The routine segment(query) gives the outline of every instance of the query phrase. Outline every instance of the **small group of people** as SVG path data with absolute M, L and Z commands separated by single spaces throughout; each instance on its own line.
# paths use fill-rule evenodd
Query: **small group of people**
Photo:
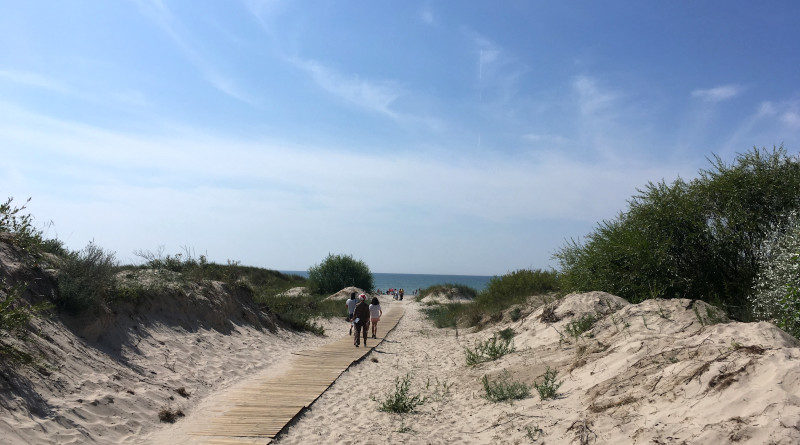
M 405 293 L 403 289 L 398 289 L 390 288 L 387 293 L 387 294 L 392 296 L 396 300 L 403 300 L 404 293 Z
M 350 324 L 350 335 L 353 335 L 353 328 L 355 327 L 354 345 L 359 348 L 361 335 L 363 335 L 364 346 L 367 346 L 368 331 L 370 326 L 373 339 L 377 338 L 377 325 L 382 315 L 382 309 L 377 297 L 372 298 L 371 304 L 366 305 L 366 294 L 360 294 L 356 300 L 356 293 L 352 292 L 349 299 L 346 302 L 348 312 L 348 316 L 347 320 Z

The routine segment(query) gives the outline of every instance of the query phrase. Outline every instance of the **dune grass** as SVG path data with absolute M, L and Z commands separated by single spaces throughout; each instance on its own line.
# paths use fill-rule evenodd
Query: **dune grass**
M 486 289 L 478 293 L 473 301 L 465 303 L 446 303 L 421 309 L 431 321 L 438 327 L 454 327 L 458 325 L 476 326 L 481 325 L 488 320 L 499 320 L 503 313 L 514 305 L 525 303 L 529 296 L 538 295 L 560 291 L 559 276 L 554 270 L 532 270 L 522 269 L 500 276 L 496 276 L 491 279 Z M 519 319 L 522 311 L 518 310 L 510 316 Z M 444 287 L 449 285 L 440 285 Z
M 494 402 L 498 402 L 518 400 L 528 398 L 531 393 L 531 387 L 527 384 L 523 382 L 513 380 L 507 370 L 504 370 L 502 374 L 494 380 L 490 380 L 486 374 L 482 378 L 482 382 L 485 394 L 484 397 L 488 400 Z
M 441 284 L 436 284 L 428 287 L 421 290 L 418 298 L 423 298 L 429 295 L 433 295 L 439 293 L 448 294 L 453 288 L 459 294 L 469 298 L 476 298 L 478 294 L 477 290 L 469 286 L 455 283 L 445 283 Z

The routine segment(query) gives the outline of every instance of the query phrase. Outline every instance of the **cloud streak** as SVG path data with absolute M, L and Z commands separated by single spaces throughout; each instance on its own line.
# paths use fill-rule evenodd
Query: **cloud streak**
M 153 21 L 172 41 L 184 56 L 201 74 L 206 81 L 217 90 L 237 100 L 253 106 L 258 106 L 259 102 L 255 97 L 241 88 L 235 80 L 221 72 L 213 63 L 192 44 L 179 22 L 162 0 L 137 0 L 136 2 L 143 15 Z
M 707 102 L 720 102 L 731 99 L 737 96 L 742 92 L 742 88 L 737 85 L 730 84 L 728 85 L 723 85 L 707 89 L 696 89 L 691 92 L 691 96 Z

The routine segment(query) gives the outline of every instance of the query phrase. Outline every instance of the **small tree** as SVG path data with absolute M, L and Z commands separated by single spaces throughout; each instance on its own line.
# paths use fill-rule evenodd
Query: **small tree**
M 754 314 L 757 319 L 774 321 L 778 326 L 796 337 L 800 338 L 800 212 L 794 211 L 789 214 L 784 224 L 776 226 L 766 237 L 757 252 L 757 257 L 760 271 L 757 277 L 751 297 Z
M 337 255 L 329 254 L 320 264 L 310 267 L 308 271 L 309 272 L 308 283 L 312 290 L 318 293 L 331 293 L 336 292 L 346 287 L 353 286 L 369 291 L 373 290 L 373 276 L 368 266 L 362 260 L 356 260 L 350 255 Z

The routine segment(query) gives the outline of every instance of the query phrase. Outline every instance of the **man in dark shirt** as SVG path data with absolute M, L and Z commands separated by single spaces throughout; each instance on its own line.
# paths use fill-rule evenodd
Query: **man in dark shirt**
M 353 315 L 355 328 L 354 344 L 357 348 L 360 343 L 360 335 L 363 331 L 364 346 L 366 347 L 367 335 L 370 314 L 368 305 L 366 303 L 366 296 L 362 293 L 359 297 L 359 303 L 357 304 Z

